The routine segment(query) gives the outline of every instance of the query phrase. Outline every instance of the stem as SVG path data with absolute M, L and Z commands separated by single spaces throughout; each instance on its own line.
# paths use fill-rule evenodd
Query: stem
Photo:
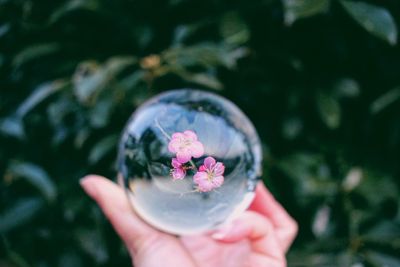
M 193 161 L 191 159 L 189 162 L 195 171 L 197 172 L 198 170 Z
M 159 128 L 163 135 L 169 140 L 171 140 L 171 136 L 167 133 L 166 132 L 162 127 L 159 122 L 158 119 L 155 119 L 155 123 L 157 128 Z

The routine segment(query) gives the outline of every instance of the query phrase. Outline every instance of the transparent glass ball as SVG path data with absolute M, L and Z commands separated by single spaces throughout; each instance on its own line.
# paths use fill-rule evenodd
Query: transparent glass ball
M 262 157 L 260 141 L 253 125 L 240 109 L 227 99 L 212 93 L 196 90 L 183 89 L 170 91 L 151 98 L 134 112 L 127 124 L 121 138 L 118 159 L 119 179 L 125 188 L 129 199 L 138 215 L 151 225 L 163 231 L 175 234 L 197 234 L 214 228 L 220 224 L 237 216 L 249 206 L 253 198 L 257 181 L 261 174 L 261 163 Z

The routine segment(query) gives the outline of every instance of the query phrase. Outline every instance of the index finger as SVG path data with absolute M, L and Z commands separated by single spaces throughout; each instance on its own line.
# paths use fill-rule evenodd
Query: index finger
M 279 202 L 277 202 L 273 195 L 268 191 L 263 182 L 260 182 L 257 186 L 256 190 L 256 194 L 254 200 L 250 206 L 249 209 L 257 212 L 265 216 L 270 220 L 276 231 L 278 238 L 283 249 L 286 250 L 290 247 L 298 231 L 298 227 L 296 222 L 286 211 Z

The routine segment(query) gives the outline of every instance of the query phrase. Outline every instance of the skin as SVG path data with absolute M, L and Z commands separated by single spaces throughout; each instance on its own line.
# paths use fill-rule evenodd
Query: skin
M 157 230 L 143 221 L 133 212 L 124 192 L 119 186 L 104 177 L 93 175 L 89 175 L 81 180 L 81 185 L 87 194 L 95 200 L 111 223 L 117 233 L 124 242 L 132 258 L 135 267 L 159 267 L 161 262 L 163 267 L 171 267 L 286 267 L 285 254 L 294 240 L 298 229 L 297 224 L 288 214 L 261 182 L 257 186 L 255 198 L 250 207 L 242 216 L 214 231 L 203 235 L 177 237 Z

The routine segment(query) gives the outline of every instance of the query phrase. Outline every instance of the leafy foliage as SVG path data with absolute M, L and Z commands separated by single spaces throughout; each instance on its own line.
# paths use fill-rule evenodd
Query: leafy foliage
M 143 1 L 64 0 L 60 1 L 1 0 L 0 8 L 0 266 L 117 266 L 130 264 L 129 256 L 97 207 L 79 189 L 79 178 L 88 173 L 98 173 L 113 178 L 115 174 L 116 143 L 124 124 L 136 107 L 154 94 L 170 89 L 188 87 L 216 90 L 239 105 L 255 124 L 264 144 L 264 181 L 300 224 L 300 234 L 289 256 L 289 266 L 400 266 L 400 201 L 399 196 L 400 104 L 400 50 L 397 43 L 400 12 L 400 2 L 396 0 L 374 1 L 292 0 L 240 1 Z
M 392 44 L 396 44 L 397 40 L 397 29 L 394 20 L 391 15 L 386 9 L 382 8 L 369 4 L 361 2 L 354 2 L 342 1 L 343 6 L 356 21 L 363 27 L 368 31 Z

